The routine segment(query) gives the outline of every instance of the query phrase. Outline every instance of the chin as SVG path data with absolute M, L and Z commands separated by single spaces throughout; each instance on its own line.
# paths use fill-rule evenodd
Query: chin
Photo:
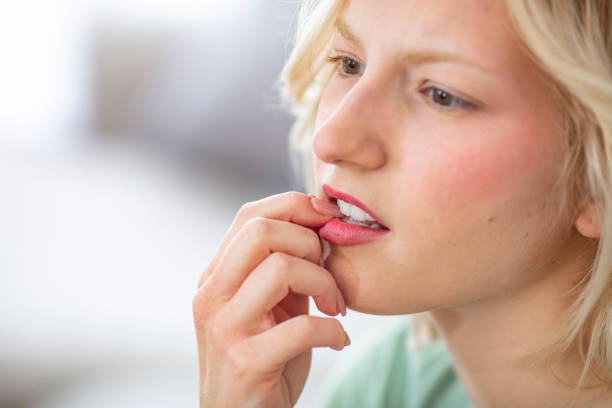
M 340 247 L 332 245 L 331 252 L 325 263 L 325 267 L 333 276 L 345 300 L 347 308 L 358 312 L 376 315 L 395 315 L 419 313 L 442 308 L 459 303 L 458 293 L 448 293 L 448 288 L 444 288 L 431 281 L 418 284 L 409 284 L 417 280 L 397 273 L 390 273 L 385 277 L 381 275 L 398 267 L 391 265 L 381 265 L 380 261 L 372 262 L 375 257 L 369 257 L 359 260 L 359 252 L 354 251 L 358 247 Z
M 372 271 L 382 272 L 385 268 L 373 268 L 362 264 L 360 269 L 351 260 L 331 255 L 324 266 L 333 276 L 345 300 L 347 308 L 363 313 L 378 315 L 393 315 L 417 313 L 431 309 L 418 296 L 424 294 L 410 293 L 405 293 L 395 285 L 395 289 L 387 287 L 390 283 L 380 279 L 379 276 L 363 275 Z

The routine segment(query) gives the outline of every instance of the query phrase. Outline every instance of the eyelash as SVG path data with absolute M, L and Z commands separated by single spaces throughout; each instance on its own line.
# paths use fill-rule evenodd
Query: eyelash
M 449 97 L 455 102 L 450 105 L 444 105 L 437 103 L 432 100 L 432 102 L 444 109 L 449 109 L 455 107 L 459 107 L 469 109 L 475 109 L 476 105 L 463 99 L 458 97 L 451 93 L 441 88 L 433 86 L 429 86 L 421 91 L 423 93 L 428 96 L 432 98 L 436 95 L 441 97 L 441 94 L 447 95 L 443 98 Z
M 457 107 L 469 109 L 473 109 L 477 106 L 463 99 L 458 97 L 451 93 L 441 88 L 433 86 L 426 87 L 421 92 L 432 98 L 436 95 L 445 98 L 450 97 L 453 103 L 449 105 L 443 105 L 432 100 L 430 101 L 442 109 L 449 109 Z M 354 59 L 346 56 L 327 56 L 327 62 L 337 66 L 336 73 L 342 78 L 348 78 L 359 75 L 357 74 L 347 74 L 343 69 L 345 62 L 352 61 L 361 66 L 361 64 Z
M 345 73 L 342 69 L 344 65 L 345 62 L 351 61 L 356 63 L 362 66 L 361 64 L 354 59 L 346 56 L 328 56 L 327 61 L 333 65 L 338 65 L 336 72 L 342 77 L 346 78 L 350 77 L 355 76 L 353 73 L 353 75 Z

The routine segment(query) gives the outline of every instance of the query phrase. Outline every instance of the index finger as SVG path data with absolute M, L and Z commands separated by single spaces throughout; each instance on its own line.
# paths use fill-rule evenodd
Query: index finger
M 225 249 L 231 240 L 247 221 L 255 217 L 262 217 L 292 222 L 313 229 L 319 228 L 335 216 L 316 211 L 311 202 L 312 196 L 294 191 L 290 191 L 274 195 L 255 201 L 244 204 L 239 210 L 214 257 L 201 276 L 198 283 L 198 289 L 215 269 Z

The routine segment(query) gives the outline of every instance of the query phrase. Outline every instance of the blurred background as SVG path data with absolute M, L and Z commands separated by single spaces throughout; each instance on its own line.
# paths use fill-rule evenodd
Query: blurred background
M 198 403 L 197 357 L 191 307 L 198 277 L 216 251 L 237 210 L 244 203 L 287 190 L 304 190 L 290 170 L 286 139 L 292 118 L 283 109 L 275 82 L 289 52 L 299 1 L 261 0 L 129 0 L 22 0 L 0 3 L 0 408 L 112 407 L 196 407 Z M 347 353 L 315 348 L 311 373 L 298 407 L 315 407 L 327 370 Z M 356 348 L 368 332 L 389 320 L 351 312 L 342 320 Z

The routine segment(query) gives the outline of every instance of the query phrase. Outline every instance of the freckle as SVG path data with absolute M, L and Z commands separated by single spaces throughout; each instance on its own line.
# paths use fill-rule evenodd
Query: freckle
M 545 209 L 547 205 L 548 204 L 544 203 L 543 202 L 542 209 Z
M 498 218 L 493 216 L 488 218 L 488 222 L 491 222 L 497 219 Z
M 525 238 L 529 236 L 529 234 L 527 231 L 524 236 Z
M 532 216 L 531 212 L 530 214 L 529 212 L 527 215 L 528 218 Z

